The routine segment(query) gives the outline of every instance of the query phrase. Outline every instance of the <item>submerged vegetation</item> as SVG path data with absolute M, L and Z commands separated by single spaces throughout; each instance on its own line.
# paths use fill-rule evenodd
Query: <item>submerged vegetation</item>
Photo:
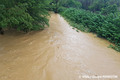
M 32 30 L 37 30 L 44 29 L 45 27 L 45 25 L 49 25 L 48 23 L 48 19 L 47 17 L 49 16 L 48 12 L 50 11 L 54 11 L 55 13 L 59 13 L 69 21 L 71 25 L 79 30 L 84 31 L 96 33 L 98 37 L 102 37 L 115 44 L 115 46 L 111 45 L 109 46 L 119 51 L 120 51 L 120 0 L 10 0 L 12 1 L 6 0 L 1 0 L 0 3 L 0 33 L 3 34 L 5 30 L 7 30 L 14 29 L 20 31 L 28 32 Z

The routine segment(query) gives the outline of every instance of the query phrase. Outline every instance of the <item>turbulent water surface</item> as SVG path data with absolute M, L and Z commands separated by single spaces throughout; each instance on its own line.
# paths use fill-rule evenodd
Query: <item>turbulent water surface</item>
M 64 19 L 57 14 L 51 14 L 50 23 L 50 27 L 42 31 L 27 33 L 29 34 L 24 34 L 16 32 L 11 31 L 6 33 L 5 35 L 0 35 L 0 80 L 120 80 L 120 54 L 114 50 L 110 48 L 106 48 L 108 47 L 110 43 L 108 41 L 98 38 L 94 35 L 90 33 L 86 33 L 80 32 L 79 33 L 72 29 Z M 92 76 L 92 75 L 96 76 L 109 75 L 116 75 L 119 77 L 116 79 L 89 79 L 81 78 L 82 75 L 87 75 Z

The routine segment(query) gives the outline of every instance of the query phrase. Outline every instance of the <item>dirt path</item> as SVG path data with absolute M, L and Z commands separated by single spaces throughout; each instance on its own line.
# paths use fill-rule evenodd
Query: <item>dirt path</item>
M 106 47 L 110 44 L 110 43 L 105 40 L 98 38 L 94 35 L 90 33 L 86 33 L 80 32 L 79 33 L 72 29 L 64 19 L 57 14 L 52 14 L 50 20 L 50 27 L 42 31 L 36 32 L 32 32 L 28 34 L 24 34 L 12 32 L 7 32 L 4 36 L 0 36 L 0 80 L 120 80 L 120 54 L 112 49 Z M 115 75 L 119 77 L 116 79 L 89 79 L 81 78 L 82 75 L 87 75 L 92 76 L 92 75 L 96 76 L 109 75 Z

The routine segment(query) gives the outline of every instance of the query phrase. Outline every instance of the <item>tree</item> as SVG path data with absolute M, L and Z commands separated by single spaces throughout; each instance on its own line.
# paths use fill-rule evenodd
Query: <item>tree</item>
M 117 12 L 117 5 L 115 4 L 113 5 L 111 5 L 104 8 L 102 8 L 101 12 L 103 15 L 107 15 L 108 14 Z
M 0 3 L 0 26 L 1 30 L 16 29 L 16 30 L 28 32 L 28 31 L 35 30 L 44 29 L 44 26 L 47 25 L 48 25 L 48 18 L 47 20 L 48 13 L 46 9 L 46 1 L 44 0 L 10 0 L 12 1 L 6 0 L 1 0 Z
M 106 9 L 105 8 L 112 5 L 113 7 L 114 4 L 117 5 L 118 8 L 120 5 L 120 0 L 77 0 L 80 1 L 82 4 L 82 8 L 84 9 L 94 11 L 92 12 L 101 11 L 102 9 Z
M 53 11 L 56 13 L 58 13 L 60 8 L 63 7 L 67 8 L 72 7 L 77 8 L 81 8 L 81 3 L 76 0 L 52 0 L 51 4 L 49 4 L 53 6 Z

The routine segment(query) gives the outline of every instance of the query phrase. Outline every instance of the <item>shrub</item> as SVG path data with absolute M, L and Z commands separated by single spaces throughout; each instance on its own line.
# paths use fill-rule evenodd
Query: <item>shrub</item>
M 33 30 L 45 29 L 43 28 L 45 27 L 43 26 L 48 25 L 48 18 L 47 20 L 48 13 L 46 9 L 45 10 L 45 5 L 44 0 L 37 1 L 37 0 L 12 0 L 13 1 L 5 0 L 7 1 L 1 0 L 0 3 L 0 28 L 3 30 L 15 29 L 21 31 L 27 32 Z
M 114 44 L 118 47 L 117 48 L 115 47 L 116 49 L 120 47 L 120 22 L 119 24 L 120 20 L 120 17 L 116 16 L 113 14 L 108 15 L 106 16 L 99 14 L 92 13 L 92 12 L 80 9 L 79 10 L 74 8 L 71 8 L 67 9 L 63 12 L 60 14 L 63 16 L 74 23 L 75 24 L 79 24 L 77 25 L 82 24 L 83 26 L 81 28 L 84 29 L 89 28 L 89 31 L 92 32 L 96 33 L 99 37 L 102 37 L 110 41 L 111 42 L 116 43 Z M 77 29 L 81 30 L 80 28 L 80 25 L 78 28 L 76 25 Z M 85 28 L 83 28 L 84 25 Z M 84 31 L 83 29 L 82 32 L 83 31 Z

